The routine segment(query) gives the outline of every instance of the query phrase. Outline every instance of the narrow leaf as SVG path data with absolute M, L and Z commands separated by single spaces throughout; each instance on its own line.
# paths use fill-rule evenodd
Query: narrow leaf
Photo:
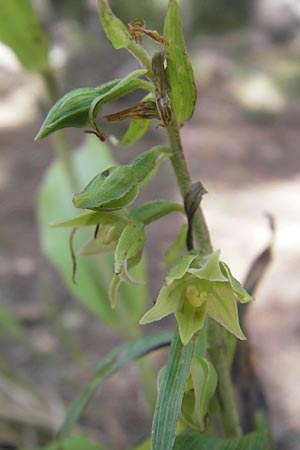
M 138 119 L 133 119 L 135 120 L 131 120 L 130 124 L 127 130 L 117 145 L 120 146 L 128 146 L 133 144 L 140 140 L 149 129 L 151 125 L 152 121 L 153 120 L 145 119 L 140 120 Z
M 221 439 L 213 436 L 205 435 L 195 430 L 186 430 L 177 437 L 175 443 L 174 450 L 271 450 L 270 444 L 268 439 L 267 434 L 254 432 L 240 438 Z
M 109 6 L 107 0 L 98 0 L 98 9 L 99 17 L 105 33 L 108 39 L 111 43 L 116 49 L 127 48 L 140 62 L 143 66 L 150 70 L 150 60 L 149 56 L 142 46 L 136 43 L 134 39 L 129 30 L 121 20 L 115 16 Z
M 99 0 L 99 6 L 98 10 L 101 23 L 103 27 L 105 33 L 108 39 L 111 43 L 115 49 L 127 48 L 131 43 L 133 39 L 129 30 L 123 23 L 120 19 L 115 16 L 109 6 L 107 0 Z
M 190 119 L 193 113 L 196 99 L 196 88 L 194 80 L 193 71 L 190 61 L 186 53 L 185 44 L 182 28 L 179 8 L 177 0 L 169 0 L 168 8 L 164 26 L 165 51 L 167 62 L 167 75 L 171 90 L 170 95 L 173 111 L 175 114 L 178 124 Z
M 184 214 L 184 209 L 180 204 L 164 200 L 157 200 L 153 201 L 147 202 L 137 207 L 133 208 L 130 212 L 130 216 L 137 220 L 142 222 L 146 225 L 164 216 L 173 212 L 179 212 Z
M 24 67 L 29 70 L 43 72 L 49 70 L 48 59 L 49 43 L 46 35 L 42 29 L 38 19 L 31 6 L 29 0 L 2 0 L 0 3 L 0 41 L 9 46 L 14 52 Z
M 149 336 L 146 336 L 130 342 L 123 344 L 112 351 L 99 365 L 96 369 L 91 380 L 85 388 L 74 401 L 68 412 L 65 420 L 58 434 L 60 438 L 64 437 L 78 419 L 86 407 L 89 401 L 97 389 L 106 378 L 107 378 L 128 362 L 141 357 L 150 352 L 170 344 L 173 333 L 169 332 L 165 332 Z
M 96 442 L 89 437 L 82 434 L 76 434 L 66 438 L 62 440 L 56 441 L 39 450 L 84 450 L 104 450 L 104 447 L 101 446 Z
M 186 245 L 186 238 L 188 226 L 187 224 L 184 224 L 180 229 L 176 238 L 166 252 L 164 260 L 166 265 L 169 266 L 173 265 L 180 257 Z
M 130 162 L 130 166 L 133 170 L 139 182 L 141 187 L 144 187 L 155 175 L 158 169 L 161 162 L 166 159 L 172 155 L 172 151 L 170 148 L 162 146 L 156 146 L 143 153 Z
M 61 227 L 78 227 L 87 226 L 110 223 L 112 224 L 122 222 L 126 222 L 126 218 L 122 215 L 117 212 L 109 212 L 103 211 L 99 212 L 93 211 L 88 212 L 84 213 L 67 220 L 54 222 L 49 225 L 56 228 Z
M 114 80 L 95 88 L 79 88 L 71 91 L 58 100 L 50 110 L 37 135 L 34 140 L 39 140 L 60 129 L 71 127 L 81 128 L 88 125 L 89 121 L 89 111 L 91 104 L 95 98 L 105 94 L 120 82 L 120 80 Z
M 181 405 L 189 372 L 194 349 L 194 343 L 190 342 L 187 346 L 183 346 L 177 332 L 172 341 L 170 352 L 166 368 L 163 374 L 158 394 L 158 398 L 153 420 L 152 435 L 152 450 L 171 450 L 174 444 L 176 428 L 180 413 Z

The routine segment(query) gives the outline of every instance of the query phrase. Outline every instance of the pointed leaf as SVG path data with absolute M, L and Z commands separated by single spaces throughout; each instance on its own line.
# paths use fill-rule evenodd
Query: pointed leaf
M 131 43 L 133 39 L 129 30 L 113 13 L 108 4 L 107 0 L 99 0 L 99 15 L 102 26 L 108 39 L 111 43 L 115 49 L 127 48 Z
M 117 144 L 119 146 L 127 146 L 132 145 L 141 139 L 144 135 L 149 129 L 151 125 L 152 121 L 152 119 L 135 119 L 130 121 L 130 126 L 129 124 L 128 128 L 123 136 Z
M 39 140 L 60 129 L 71 127 L 81 128 L 88 125 L 89 121 L 89 109 L 94 99 L 104 94 L 118 84 L 120 80 L 114 80 L 95 88 L 80 88 L 73 90 L 66 94 L 55 103 L 50 110 L 39 131 L 34 140 Z
M 177 236 L 174 241 L 168 249 L 165 255 L 165 256 L 164 260 L 166 265 L 169 266 L 173 265 L 180 257 L 186 245 L 186 237 L 188 228 L 188 224 L 184 224 L 180 229 Z
M 130 166 L 123 165 L 121 166 L 114 166 L 106 169 L 97 174 L 83 189 L 83 190 L 74 196 L 73 203 L 76 208 L 91 209 L 96 211 L 107 210 L 118 210 L 132 203 L 135 199 L 139 190 L 138 180 L 134 172 Z
M 136 43 L 131 34 L 129 30 L 113 13 L 109 6 L 107 0 L 99 0 L 99 8 L 98 6 L 99 17 L 103 28 L 108 39 L 111 43 L 116 49 L 127 48 L 140 62 L 140 63 L 150 71 L 151 65 L 150 59 L 147 53 L 140 45 Z
M 0 41 L 9 46 L 17 56 L 24 67 L 29 70 L 43 72 L 49 71 L 48 57 L 49 45 L 47 37 L 42 28 L 37 17 L 34 12 L 30 4 L 29 0 L 10 0 L 8 1 L 2 0 L 0 10 Z
M 70 407 L 65 420 L 58 434 L 60 438 L 64 437 L 75 423 L 83 412 L 92 396 L 103 381 L 128 362 L 139 358 L 152 351 L 169 344 L 174 333 L 168 332 L 163 333 L 157 333 L 154 335 L 149 335 L 127 343 L 123 344 L 112 351 L 98 366 L 95 371 L 91 380 L 82 392 L 78 396 Z
M 162 146 L 156 146 L 145 152 L 140 155 L 130 162 L 130 166 L 133 170 L 139 182 L 141 187 L 144 187 L 155 175 L 159 167 L 160 163 L 164 160 L 168 158 L 172 155 L 172 151 L 170 148 Z
M 185 45 L 180 16 L 179 8 L 177 0 L 169 0 L 168 8 L 164 26 L 165 51 L 167 62 L 167 69 L 168 80 L 171 88 L 170 93 L 172 108 L 177 120 L 178 124 L 190 119 L 193 113 L 196 99 L 196 90 L 192 67 L 189 59 L 186 53 Z
M 267 434 L 254 432 L 243 437 L 237 438 L 223 439 L 207 435 L 204 435 L 198 431 L 194 430 L 187 430 L 176 437 L 175 445 L 173 450 L 271 450 L 271 446 Z
M 124 215 L 120 214 L 117 212 L 110 212 L 102 211 L 100 212 L 90 211 L 79 215 L 67 220 L 62 221 L 54 222 L 49 225 L 52 227 L 79 227 L 110 223 L 113 224 L 126 223 L 126 219 Z
M 193 342 L 183 347 L 177 332 L 172 341 L 171 347 L 166 368 L 163 373 L 153 420 L 152 433 L 152 450 L 172 450 L 175 439 L 176 427 L 180 413 L 181 405 L 189 372 L 194 349 L 194 344 Z
M 137 207 L 133 208 L 130 212 L 130 216 L 134 218 L 135 220 L 143 222 L 146 225 L 164 216 L 173 212 L 180 212 L 184 214 L 184 209 L 180 204 L 163 200 L 157 200 L 153 201 L 147 202 Z
M 101 446 L 89 437 L 82 434 L 76 434 L 66 438 L 62 440 L 56 441 L 51 444 L 39 450 L 97 450 L 104 450 L 104 447 Z

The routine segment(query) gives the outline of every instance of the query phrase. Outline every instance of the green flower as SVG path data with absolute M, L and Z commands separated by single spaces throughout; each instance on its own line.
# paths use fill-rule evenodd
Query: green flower
M 239 326 L 236 298 L 242 303 L 249 302 L 253 299 L 232 275 L 227 265 L 219 260 L 220 250 L 205 257 L 190 253 L 182 257 L 171 269 L 159 294 L 155 304 L 142 318 L 140 323 L 144 324 L 158 320 L 174 312 L 176 318 L 182 343 L 186 345 L 195 333 L 202 328 L 207 314 L 222 325 L 239 339 L 247 339 Z

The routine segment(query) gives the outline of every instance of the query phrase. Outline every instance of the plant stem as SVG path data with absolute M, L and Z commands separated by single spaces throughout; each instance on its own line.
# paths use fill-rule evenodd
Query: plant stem
M 171 162 L 174 170 L 182 197 L 184 198 L 191 186 L 191 178 L 185 157 L 181 141 L 179 129 L 174 120 L 167 130 L 171 147 L 174 153 L 171 158 Z M 212 247 L 209 233 L 201 207 L 200 205 L 194 217 L 194 234 L 199 246 L 199 251 L 204 254 L 212 253 Z
M 225 436 L 239 436 L 241 432 L 238 415 L 235 403 L 233 388 L 230 375 L 230 370 L 226 353 L 226 342 L 224 329 L 215 321 L 209 318 L 208 323 L 208 341 L 211 358 L 218 375 L 218 387 L 217 391 L 219 400 L 221 406 L 220 411 Z M 185 157 L 180 136 L 179 127 L 174 119 L 167 130 L 168 135 L 173 154 L 171 161 L 177 180 L 180 191 L 183 198 L 189 190 L 191 185 L 191 178 Z M 213 251 L 209 233 L 201 207 L 199 207 L 194 219 L 194 234 L 199 246 L 199 251 L 203 254 L 207 254 Z
M 64 171 L 69 183 L 71 189 L 73 193 L 79 190 L 79 183 L 78 179 L 72 159 L 71 153 L 71 149 L 65 132 L 61 130 L 55 133 L 53 137 L 54 142 L 54 146 L 57 156 L 61 163 Z M 48 96 L 48 100 L 51 107 L 57 100 L 58 98 L 58 92 L 55 80 L 52 73 L 49 71 L 42 74 Z

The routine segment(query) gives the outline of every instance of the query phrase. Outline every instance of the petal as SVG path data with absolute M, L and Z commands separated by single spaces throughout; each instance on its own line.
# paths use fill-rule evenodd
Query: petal
M 164 285 L 161 290 L 154 306 L 144 315 L 140 321 L 140 324 L 144 324 L 162 319 L 164 317 L 181 309 L 185 298 L 184 293 L 185 284 L 179 281 L 173 283 L 169 286 Z
M 221 269 L 222 271 L 226 276 L 230 284 L 232 289 L 238 298 L 241 303 L 246 303 L 252 301 L 254 301 L 254 298 L 250 295 L 248 293 L 243 287 L 239 281 L 233 276 L 229 267 L 224 262 L 220 262 Z
M 209 255 L 204 265 L 200 269 L 196 269 L 192 268 L 188 269 L 188 272 L 194 275 L 200 279 L 204 279 L 209 281 L 228 282 L 228 279 L 222 273 L 220 269 L 220 263 L 219 261 L 220 251 L 218 250 Z
M 174 281 L 179 279 L 184 277 L 183 276 L 185 275 L 193 261 L 197 258 L 199 258 L 199 256 L 195 254 L 188 253 L 179 259 L 171 268 L 166 278 L 166 284 L 169 285 Z
M 187 300 L 183 307 L 182 311 L 175 313 L 176 319 L 178 324 L 180 337 L 183 345 L 187 345 L 193 335 L 203 327 L 204 323 L 207 302 L 197 308 L 193 307 Z
M 207 306 L 207 313 L 214 319 L 226 328 L 229 332 L 233 333 L 236 337 L 242 340 L 246 339 L 246 338 L 240 327 L 239 322 L 238 315 L 237 306 L 231 287 L 227 284 L 219 283 L 215 283 L 211 285 L 208 297 Z

